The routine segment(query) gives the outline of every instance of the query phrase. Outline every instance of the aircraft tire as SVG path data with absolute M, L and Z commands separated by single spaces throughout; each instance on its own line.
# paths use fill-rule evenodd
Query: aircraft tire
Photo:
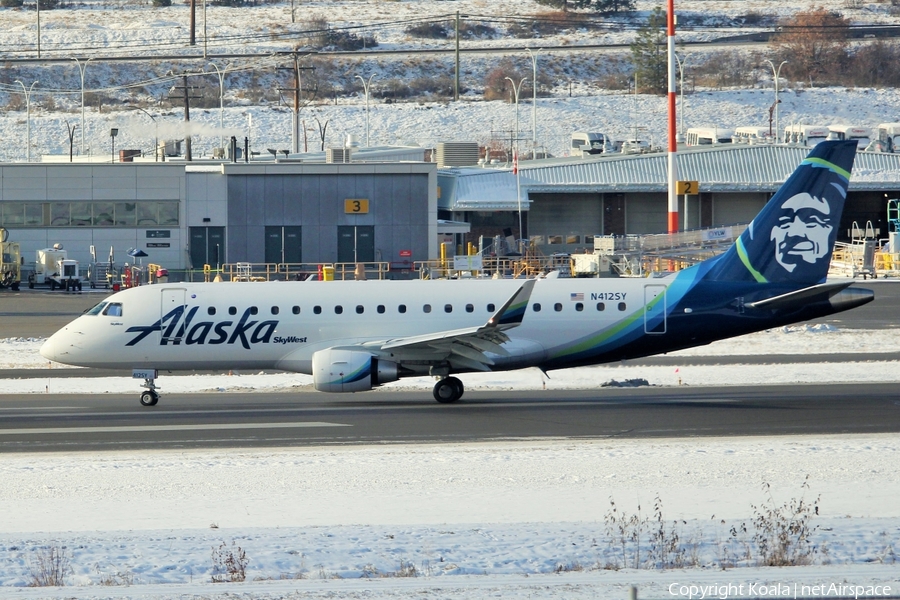
M 141 394 L 140 399 L 141 405 L 149 407 L 150 406 L 154 406 L 158 403 L 159 395 L 154 391 L 146 391 Z
M 453 377 L 447 377 L 437 382 L 433 390 L 434 399 L 441 403 L 453 403 L 460 399 L 464 391 L 463 383 L 457 378 Z

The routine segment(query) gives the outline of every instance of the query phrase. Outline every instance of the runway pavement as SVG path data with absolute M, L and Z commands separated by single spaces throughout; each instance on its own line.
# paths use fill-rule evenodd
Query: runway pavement
M 0 452 L 219 447 L 256 447 L 415 442 L 480 441 L 531 437 L 688 437 L 775 434 L 813 434 L 900 431 L 900 400 L 892 383 L 734 387 L 605 389 L 574 392 L 508 392 L 470 391 L 460 403 L 443 406 L 432 401 L 430 392 L 373 392 L 351 396 L 315 393 L 167 394 L 164 402 L 153 408 L 139 407 L 135 391 L 113 395 L 0 395 Z M 50 334 L 107 295 L 102 292 L 74 294 L 33 290 L 18 292 L 0 291 L 0 337 L 42 337 Z M 895 282 L 874 282 L 875 302 L 824 321 L 843 328 L 895 328 L 900 322 L 900 285 Z M 823 358 L 771 357 L 697 357 L 696 364 L 772 362 L 799 362 Z M 853 360 L 894 360 L 892 353 L 854 354 Z M 40 370 L 41 377 L 71 377 L 69 369 Z M 0 371 L 0 378 L 29 375 L 35 371 Z M 633 363 L 664 364 L 668 357 L 656 357 Z
M 469 442 L 531 438 L 628 438 L 900 432 L 900 405 L 894 384 L 833 384 L 780 386 L 676 388 L 651 387 L 563 392 L 470 392 L 458 403 L 443 406 L 430 400 L 428 392 L 374 392 L 349 396 L 304 392 L 296 393 L 167 395 L 165 402 L 151 408 L 139 407 L 134 395 L 51 395 L 36 397 L 0 396 L 0 452 L 171 448 L 300 446 L 342 444 L 428 442 Z

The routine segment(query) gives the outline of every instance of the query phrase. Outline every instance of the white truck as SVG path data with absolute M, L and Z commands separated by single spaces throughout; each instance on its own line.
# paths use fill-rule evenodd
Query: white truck
M 858 150 L 865 150 L 871 142 L 872 133 L 872 129 L 867 127 L 847 125 L 845 124 L 834 124 L 829 126 L 829 139 L 836 140 L 853 140 L 857 142 Z
M 892 153 L 900 153 L 900 123 L 882 123 L 877 126 L 877 133 L 872 150 L 876 151 Z
M 570 155 L 575 156 L 582 156 L 585 154 L 593 154 L 610 153 L 615 152 L 614 145 L 611 139 L 603 133 L 595 132 L 573 132 L 571 136 L 571 146 Z
M 796 144 L 808 147 L 813 147 L 820 142 L 827 140 L 831 132 L 827 126 L 809 125 L 798 124 L 792 124 L 784 129 L 784 142 L 788 144 Z
M 730 129 L 713 126 L 714 127 L 698 127 L 688 128 L 685 137 L 685 142 L 687 146 L 702 146 L 724 144 L 731 144 L 734 131 Z
M 34 270 L 28 277 L 29 288 L 33 288 L 39 284 L 49 284 L 52 291 L 57 288 L 67 291 L 80 291 L 82 287 L 82 279 L 80 274 L 78 261 L 67 258 L 67 252 L 63 249 L 61 244 L 56 244 L 51 248 L 37 249 Z

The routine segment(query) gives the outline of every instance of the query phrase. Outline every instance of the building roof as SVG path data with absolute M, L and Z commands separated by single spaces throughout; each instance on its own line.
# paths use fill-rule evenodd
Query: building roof
M 667 153 L 653 153 L 641 155 L 601 155 L 521 162 L 519 168 L 519 185 L 522 196 L 522 209 L 528 209 L 528 193 L 552 193 L 667 192 Z M 727 144 L 708 148 L 679 150 L 676 157 L 680 180 L 699 181 L 701 192 L 774 192 L 808 154 L 809 148 L 799 146 Z M 439 170 L 438 179 L 441 190 L 439 208 L 450 210 L 516 210 L 516 178 L 509 169 L 455 168 Z M 851 191 L 900 189 L 900 154 L 858 152 L 849 186 Z

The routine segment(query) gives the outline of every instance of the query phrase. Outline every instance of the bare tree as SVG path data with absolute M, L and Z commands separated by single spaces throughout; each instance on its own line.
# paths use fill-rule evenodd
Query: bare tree
M 781 31 L 773 40 L 773 46 L 780 59 L 787 60 L 786 71 L 788 77 L 796 80 L 807 81 L 812 85 L 816 81 L 840 74 L 848 59 L 848 35 L 849 21 L 838 13 L 820 7 L 811 10 L 796 13 L 793 17 L 782 22 L 780 27 Z

